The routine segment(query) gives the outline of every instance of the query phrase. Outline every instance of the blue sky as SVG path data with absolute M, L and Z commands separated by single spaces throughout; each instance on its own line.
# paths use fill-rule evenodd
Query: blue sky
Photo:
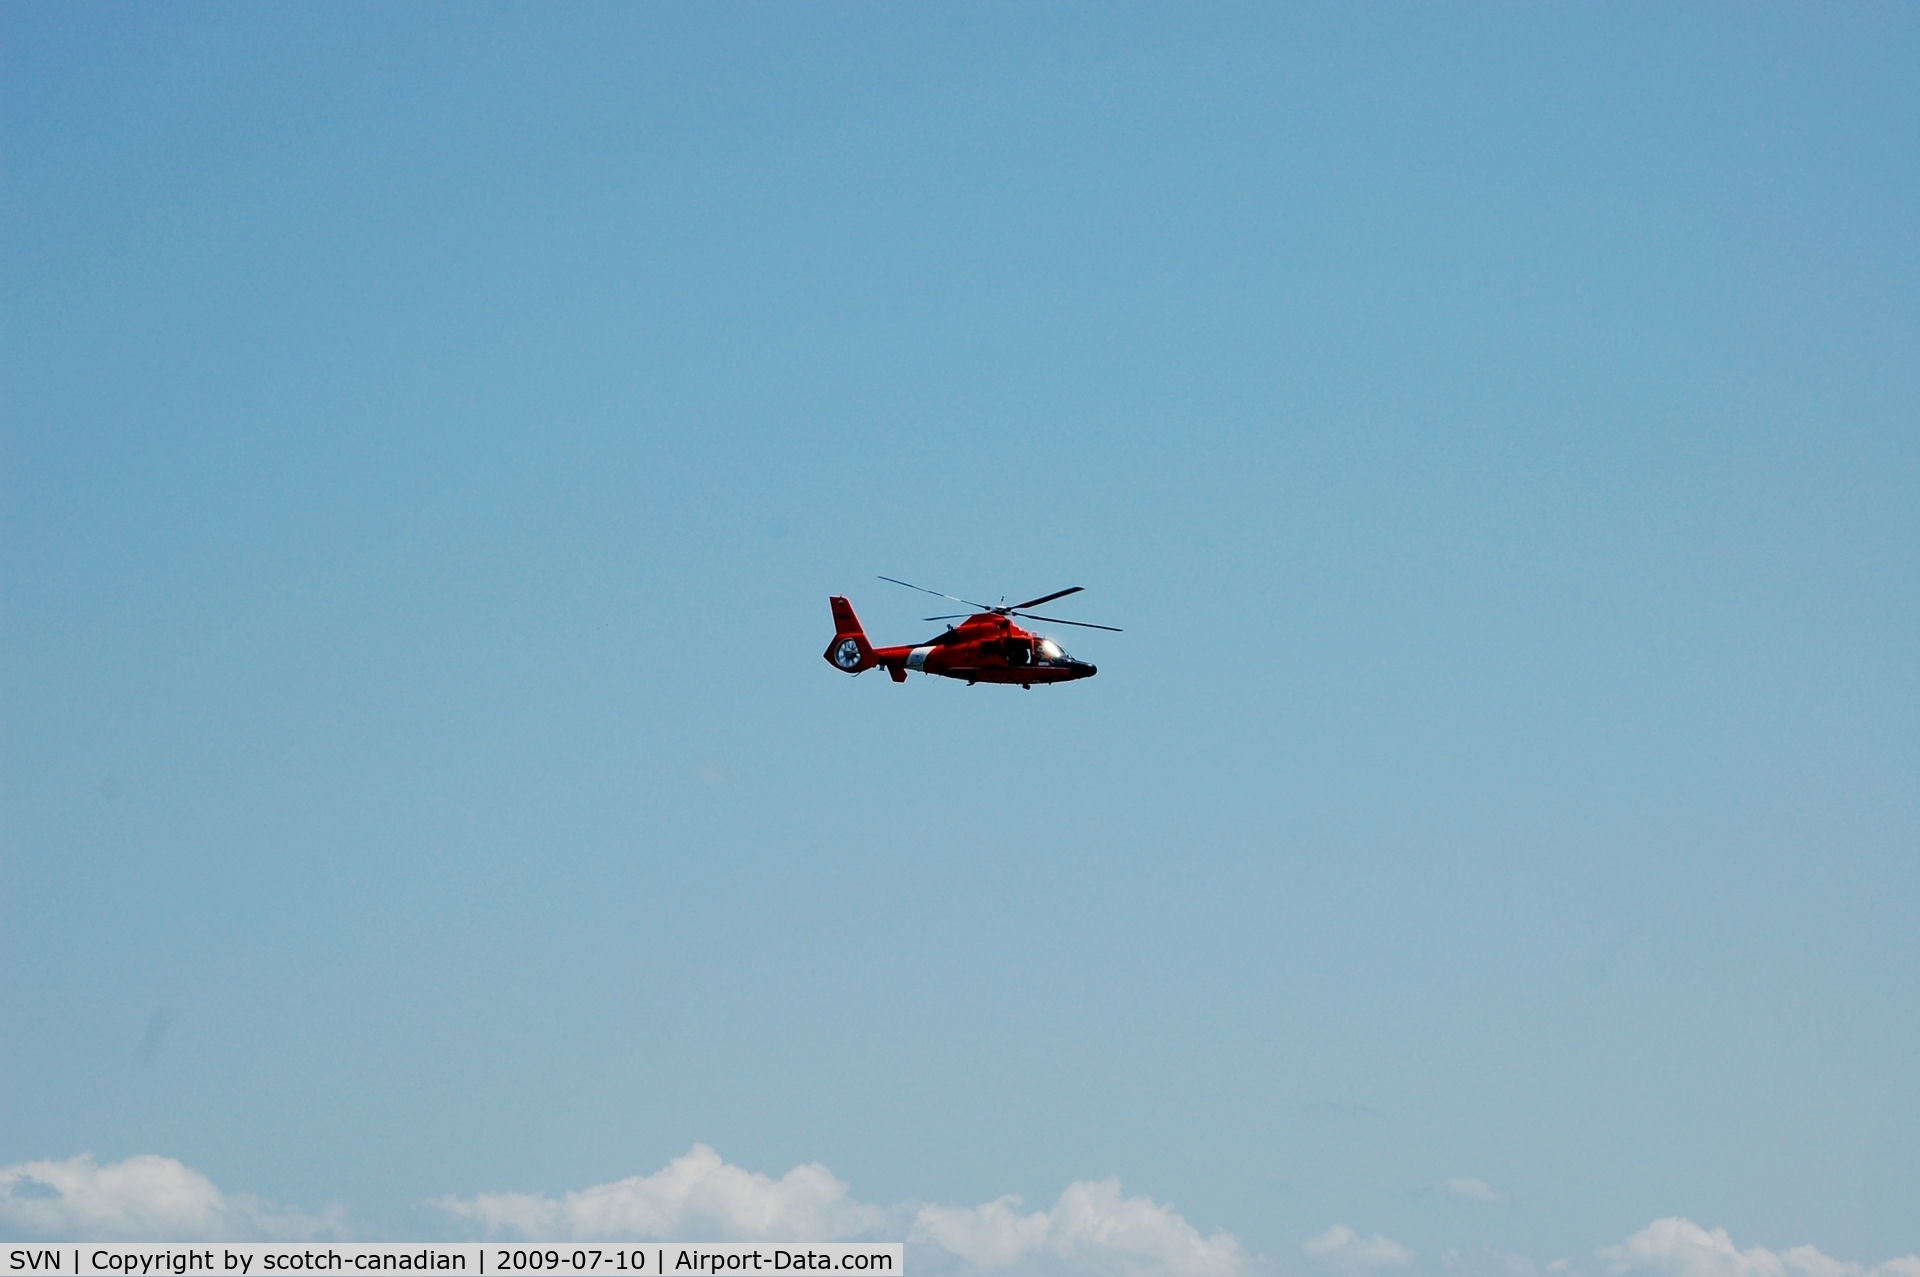
M 1920 23 L 1911 7 L 180 7 L 13 4 L 0 13 L 4 736 L 0 1164 L 171 1158 L 220 1189 L 310 1211 L 338 1203 L 363 1234 L 426 1234 L 434 1200 L 567 1192 L 661 1172 L 698 1145 L 771 1178 L 818 1161 L 860 1202 L 964 1209 L 1017 1193 L 1032 1211 L 1107 1177 L 1282 1270 L 1326 1262 L 1328 1229 L 1391 1241 L 1361 1267 L 1593 1258 L 1664 1217 L 1870 1265 L 1920 1250 L 1920 788 L 1920 236 Z M 823 662 L 830 594 L 849 594 L 877 642 L 926 638 L 930 610 L 879 573 L 978 599 L 1087 587 L 1065 615 L 1126 628 L 1060 634 L 1099 678 L 1035 691 L 840 676 Z

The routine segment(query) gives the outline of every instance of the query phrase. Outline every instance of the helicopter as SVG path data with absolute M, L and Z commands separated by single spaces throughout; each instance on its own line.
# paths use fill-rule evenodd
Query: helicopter
M 1013 605 L 989 606 L 881 575 L 881 580 L 969 606 L 977 612 L 922 618 L 928 621 L 961 621 L 924 644 L 876 648 L 871 645 L 847 597 L 830 596 L 836 634 L 823 655 L 835 668 L 856 675 L 870 668 L 885 667 L 894 682 L 904 683 L 910 670 L 977 683 L 1019 684 L 1029 690 L 1036 683 L 1049 684 L 1088 678 L 1097 674 L 1097 666 L 1071 658 L 1056 642 L 1013 623 L 1016 616 L 1057 624 L 1121 632 L 1118 627 L 1048 618 L 1024 610 L 1082 591 L 1079 585 Z

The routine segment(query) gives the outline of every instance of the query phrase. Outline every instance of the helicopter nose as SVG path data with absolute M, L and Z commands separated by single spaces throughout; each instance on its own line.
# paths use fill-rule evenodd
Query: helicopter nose
M 1076 676 L 1081 678 L 1094 676 L 1097 672 L 1097 666 L 1089 663 L 1079 663 L 1076 670 Z

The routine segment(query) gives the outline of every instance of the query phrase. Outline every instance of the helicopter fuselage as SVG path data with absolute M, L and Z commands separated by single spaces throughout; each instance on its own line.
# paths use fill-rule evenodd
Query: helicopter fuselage
M 872 648 L 846 598 L 832 598 L 837 633 L 823 656 L 835 667 L 851 674 L 883 666 L 896 682 L 904 682 L 910 671 L 980 683 L 1031 685 L 1072 681 L 1094 676 L 1098 667 L 1072 658 L 1053 640 L 1026 630 L 1007 617 L 990 612 L 969 616 L 937 637 L 920 644 Z

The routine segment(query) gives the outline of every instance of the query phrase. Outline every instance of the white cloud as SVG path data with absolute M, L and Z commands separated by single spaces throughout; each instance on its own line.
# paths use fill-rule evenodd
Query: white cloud
M 1166 1274 L 1170 1277 L 1237 1277 L 1247 1269 L 1237 1241 L 1224 1231 L 1205 1238 L 1178 1213 L 1145 1197 L 1123 1198 L 1117 1179 L 1070 1184 L 1051 1210 L 1020 1214 L 1019 1199 L 1010 1195 L 974 1208 L 923 1206 L 918 1209 L 908 1240 L 938 1245 L 977 1269 L 999 1269 L 1021 1261 L 1042 1261 L 1080 1271 L 1129 1277 Z
M 1124 1197 L 1118 1180 L 1071 1183 L 1050 1209 L 1023 1211 L 1019 1198 L 1005 1197 L 971 1208 L 909 1203 L 891 1208 L 860 1202 L 824 1166 L 810 1162 L 777 1179 L 729 1164 L 709 1147 L 697 1145 L 659 1171 L 553 1197 L 509 1192 L 435 1201 L 455 1227 L 529 1239 L 646 1238 L 815 1241 L 853 1238 L 900 1239 L 919 1249 L 915 1266 L 955 1277 L 1012 1270 L 1070 1277 L 1248 1277 L 1269 1265 L 1251 1260 L 1228 1232 L 1204 1236 L 1173 1209 L 1145 1197 Z M 347 1239 L 346 1213 L 337 1205 L 312 1214 L 222 1190 L 204 1175 L 174 1159 L 148 1155 L 104 1165 L 86 1156 L 0 1166 L 0 1234 L 17 1238 L 166 1241 Z M 1920 1255 L 1910 1254 L 1871 1267 L 1830 1257 L 1812 1246 L 1739 1249 L 1727 1233 L 1678 1217 L 1659 1220 L 1597 1255 L 1609 1277 L 1920 1277 Z M 1300 1247 L 1313 1269 L 1340 1277 L 1378 1277 L 1413 1263 L 1413 1251 L 1381 1235 L 1366 1237 L 1337 1224 Z M 1447 1251 L 1439 1265 L 1451 1277 L 1581 1277 L 1567 1259 L 1539 1267 L 1522 1255 Z M 1444 1180 L 1441 1187 L 1471 1201 L 1505 1200 L 1482 1180 Z
M 1305 1242 L 1301 1248 L 1319 1267 L 1346 1272 L 1360 1272 L 1406 1266 L 1413 1258 L 1413 1251 L 1380 1235 L 1367 1239 L 1359 1237 L 1351 1228 L 1336 1224 L 1324 1233 Z
M 173 1159 L 145 1154 L 102 1166 L 89 1154 L 60 1161 L 34 1161 L 0 1167 L 0 1227 L 14 1236 L 98 1240 L 295 1240 L 344 1235 L 344 1211 L 334 1206 L 317 1216 L 285 1209 L 249 1195 L 224 1193 L 204 1175 Z
M 708 1146 L 698 1145 L 661 1171 L 554 1197 L 512 1193 L 441 1199 L 435 1204 L 490 1234 L 539 1239 L 642 1237 L 678 1240 L 813 1240 L 906 1235 L 910 1242 L 939 1248 L 973 1269 L 998 1269 L 1022 1262 L 1111 1277 L 1240 1277 L 1245 1267 L 1236 1239 L 1223 1232 L 1205 1238 L 1177 1213 L 1144 1197 L 1124 1198 L 1116 1180 L 1070 1184 L 1051 1210 L 1021 1213 L 1018 1198 L 1007 1197 L 972 1208 L 927 1205 L 889 1209 L 857 1201 L 826 1168 L 815 1163 L 796 1168 L 778 1180 L 729 1164 Z
M 1907 1255 L 1868 1269 L 1859 1264 L 1831 1258 L 1809 1244 L 1776 1252 L 1760 1247 L 1740 1251 L 1724 1229 L 1707 1230 L 1687 1219 L 1675 1217 L 1658 1220 L 1616 1245 L 1598 1252 L 1614 1274 L 1646 1272 L 1668 1277 L 1920 1277 L 1920 1255 Z
M 575 1192 L 558 1199 L 534 1194 L 483 1194 L 470 1199 L 444 1198 L 434 1203 L 458 1217 L 480 1225 L 488 1235 L 507 1235 L 537 1240 L 639 1237 L 668 1240 L 758 1240 L 817 1241 L 850 1238 L 879 1231 L 889 1220 L 885 1209 L 857 1202 L 827 1168 L 815 1162 L 795 1168 L 778 1180 L 726 1163 L 714 1149 L 699 1144 L 652 1176 L 637 1176 Z
M 912 1233 L 913 1240 L 935 1243 L 978 1267 L 990 1269 L 1006 1266 L 1045 1245 L 1053 1224 L 1051 1212 L 1019 1213 L 1020 1198 L 1009 1195 L 972 1209 L 922 1205 L 917 1213 Z

